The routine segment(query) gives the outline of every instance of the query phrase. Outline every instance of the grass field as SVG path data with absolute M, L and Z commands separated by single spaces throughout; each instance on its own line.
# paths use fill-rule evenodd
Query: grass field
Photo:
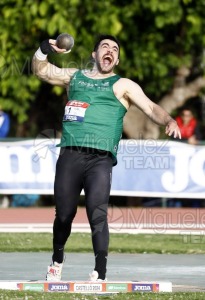
M 110 253 L 144 253 L 173 254 L 205 254 L 205 240 L 200 238 L 200 236 L 195 236 L 197 237 L 187 235 L 183 235 L 143 234 L 134 235 L 132 234 L 117 234 L 110 234 L 110 244 L 109 249 Z M 46 233 L 0 233 L 0 252 L 27 252 L 52 251 L 52 234 Z M 65 250 L 69 252 L 92 252 L 92 248 L 90 234 L 82 233 L 73 233 L 70 238 L 66 246 Z
M 203 240 L 196 236 L 196 238 L 182 235 L 165 235 L 157 234 L 153 235 L 149 234 L 140 234 L 136 235 L 128 234 L 111 234 L 110 241 L 110 253 L 144 253 L 197 254 L 205 254 L 205 243 Z M 196 293 L 185 293 L 181 292 L 171 293 L 137 293 L 106 295 L 101 296 L 93 295 L 70 294 L 66 293 L 44 293 L 28 291 L 23 292 L 17 291 L 10 291 L 0 290 L 0 300 L 65 300 L 96 300 L 101 299 L 106 300 L 110 299 L 119 300 L 132 300 L 136 299 L 145 300 L 173 300 L 177 299 L 184 300 L 205 300 L 205 293 L 198 292 Z M 46 233 L 0 233 L 0 252 L 42 252 L 52 251 L 52 234 Z M 71 236 L 65 250 L 69 252 L 92 252 L 91 241 L 90 234 L 80 233 L 76 233 L 71 235 Z
M 103 296 L 91 295 L 71 294 L 65 293 L 50 293 L 32 292 L 24 291 L 26 292 L 14 291 L 6 291 L 0 290 L 0 299 L 3 300 L 137 300 L 135 299 L 142 300 L 198 300 L 205 300 L 205 293 L 199 293 L 201 292 L 195 293 L 155 293 L 157 294 L 149 293 L 138 293 L 122 294 L 104 295 Z

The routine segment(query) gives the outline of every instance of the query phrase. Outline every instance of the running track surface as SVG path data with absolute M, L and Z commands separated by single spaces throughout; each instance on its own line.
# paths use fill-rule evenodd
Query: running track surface
M 108 214 L 108 220 L 111 233 L 112 232 L 121 233 L 125 232 L 132 233 L 173 233 L 177 234 L 185 231 L 190 233 L 194 232 L 196 234 L 204 234 L 205 224 L 205 208 L 157 208 L 141 208 L 129 207 L 127 208 L 114 206 L 116 207 L 109 207 Z M 34 231 L 38 228 L 38 231 L 52 231 L 52 225 L 55 215 L 55 211 L 54 207 L 45 207 L 37 208 L 39 207 L 24 208 L 18 207 L 20 208 L 4 208 L 0 209 L 0 232 L 5 232 L 13 229 L 25 231 L 29 230 Z M 84 207 L 79 207 L 73 224 L 73 231 L 90 231 L 85 209 Z

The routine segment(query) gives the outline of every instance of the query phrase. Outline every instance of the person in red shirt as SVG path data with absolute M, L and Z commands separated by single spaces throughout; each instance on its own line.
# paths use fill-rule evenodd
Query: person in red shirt
M 181 132 L 181 140 L 190 144 L 195 145 L 199 144 L 199 143 L 201 139 L 201 134 L 199 128 L 197 119 L 195 118 L 191 109 L 191 108 L 187 107 L 183 107 L 181 110 L 180 114 L 175 119 Z M 169 198 L 167 204 L 168 207 L 195 207 L 193 208 L 201 207 L 202 203 L 199 199 L 183 199 Z
M 194 116 L 192 112 L 189 108 L 184 108 L 179 116 L 176 117 L 176 121 L 180 129 L 181 133 L 182 141 L 184 140 L 190 144 L 195 145 L 199 143 L 199 141 L 201 138 L 198 126 L 198 124 L 197 120 Z

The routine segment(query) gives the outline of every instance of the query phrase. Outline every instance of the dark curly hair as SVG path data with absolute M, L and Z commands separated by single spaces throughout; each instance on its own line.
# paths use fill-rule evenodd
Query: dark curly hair
M 111 35 L 107 34 L 102 34 L 98 36 L 96 42 L 94 46 L 94 52 L 96 52 L 98 48 L 101 41 L 105 39 L 108 39 L 114 41 L 116 44 L 117 42 L 117 44 L 119 48 L 119 56 L 120 54 L 120 44 L 119 40 L 115 37 Z

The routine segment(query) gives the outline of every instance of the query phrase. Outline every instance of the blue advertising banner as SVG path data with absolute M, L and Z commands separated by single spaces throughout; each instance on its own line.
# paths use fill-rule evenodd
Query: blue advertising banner
M 121 195 L 161 197 L 188 197 L 205 198 L 205 146 L 194 146 L 179 142 L 170 141 L 140 140 L 125 140 L 120 144 L 118 156 L 118 164 L 113 171 L 113 179 L 112 190 L 113 194 L 119 194 L 121 190 Z
M 180 142 L 168 141 L 164 140 L 158 141 L 157 140 L 122 140 L 119 146 L 118 153 L 118 164 L 113 169 L 111 195 L 141 196 L 158 197 L 174 197 L 205 198 L 205 146 L 193 146 Z M 0 194 L 53 194 L 53 185 L 55 173 L 55 168 L 60 148 L 55 146 L 59 143 L 59 140 L 49 138 L 47 139 L 40 139 L 16 141 L 4 141 L 0 142 Z

